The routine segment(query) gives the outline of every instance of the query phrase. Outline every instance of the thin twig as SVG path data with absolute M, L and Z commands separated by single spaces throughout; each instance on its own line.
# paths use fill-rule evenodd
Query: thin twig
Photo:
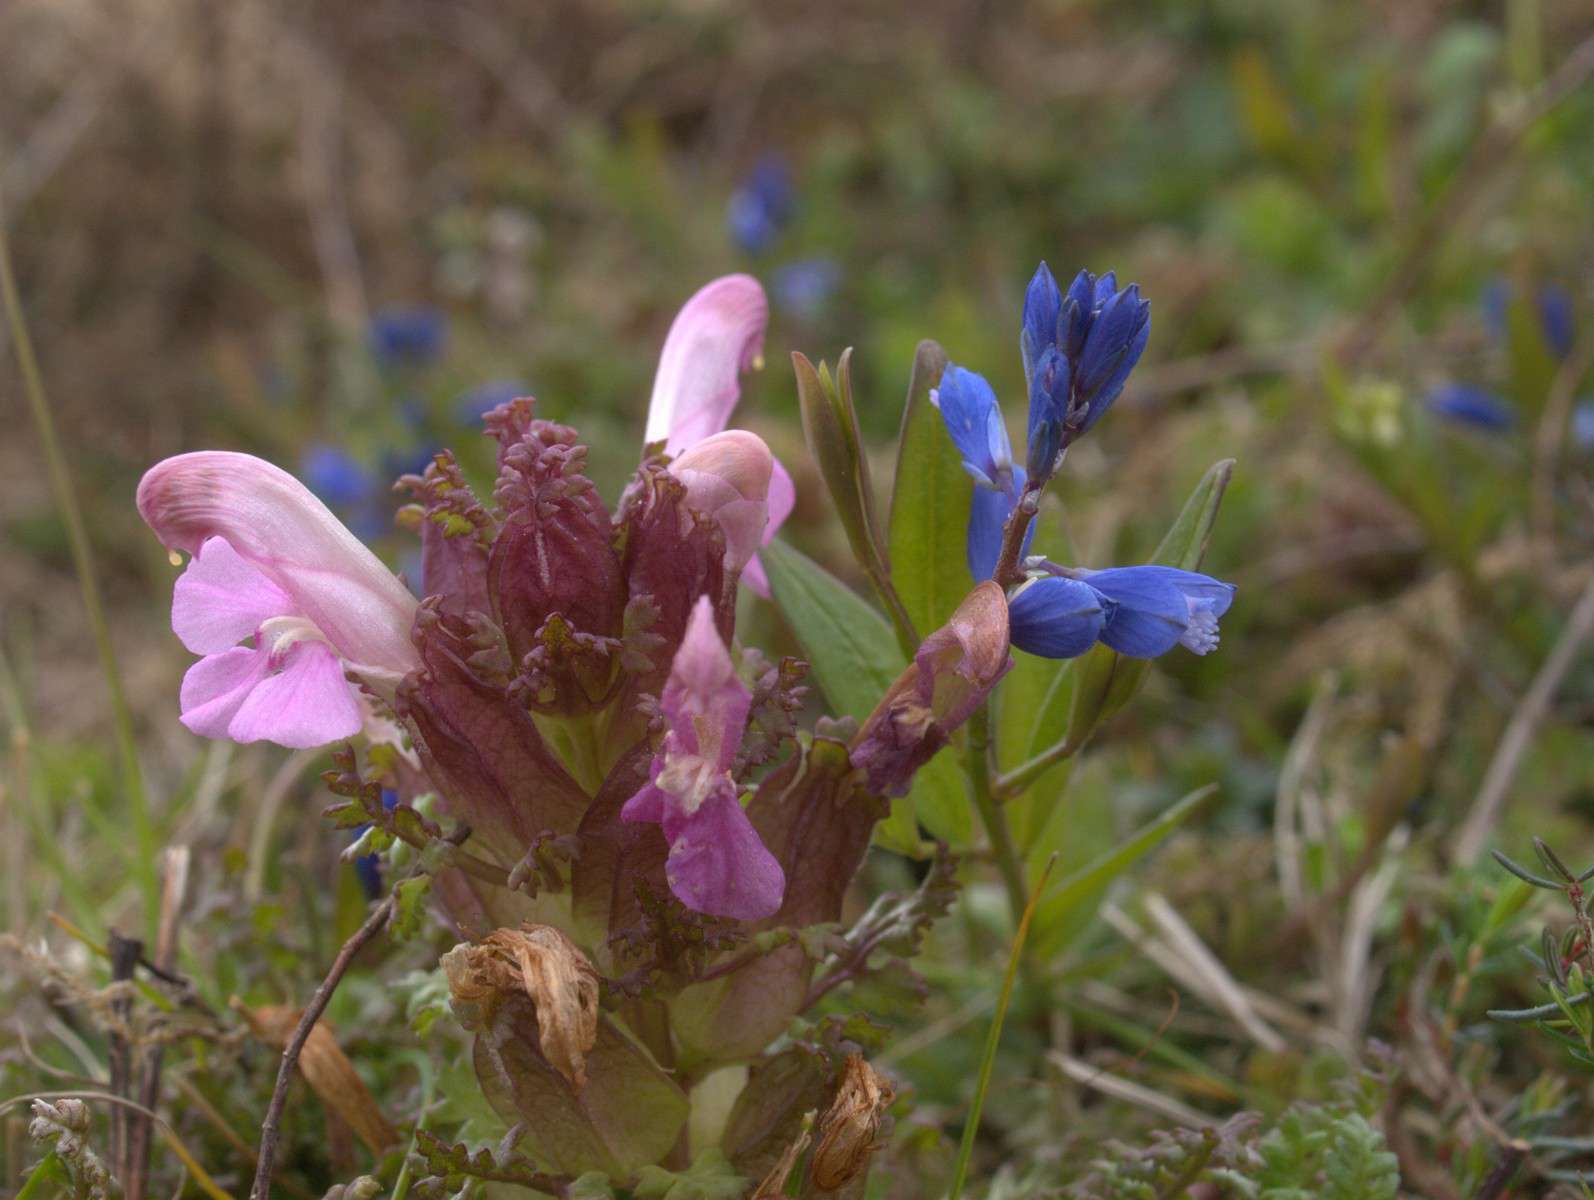
M 1473 1200 L 1500 1200 L 1531 1149 L 1527 1142 L 1516 1140 L 1501 1145 L 1497 1151 L 1495 1165 L 1474 1195 Z
M 178 929 L 187 888 L 191 852 L 186 845 L 172 846 L 163 855 L 165 867 L 161 905 L 153 964 L 149 964 L 164 980 L 173 981 L 172 969 L 176 966 Z M 127 1173 L 124 1177 L 124 1200 L 142 1200 L 147 1183 L 151 1125 L 145 1117 L 135 1114 L 128 1126 Z M 160 1093 L 163 1047 L 155 1043 L 146 1050 L 139 1096 L 142 1107 L 152 1111 L 157 1108 Z
M 1487 770 L 1477 796 L 1455 842 L 1454 862 L 1469 866 L 1481 856 L 1518 773 L 1523 758 L 1548 711 L 1553 698 L 1594 629 L 1594 578 L 1585 587 L 1561 634 L 1509 721 Z
M 345 943 L 303 1013 L 283 1052 L 273 1094 L 261 1127 L 260 1152 L 249 1200 L 265 1200 L 269 1193 L 271 1174 L 280 1139 L 280 1124 L 289 1084 L 300 1053 L 345 973 L 360 950 L 384 929 L 395 913 L 399 892 L 395 889 Z

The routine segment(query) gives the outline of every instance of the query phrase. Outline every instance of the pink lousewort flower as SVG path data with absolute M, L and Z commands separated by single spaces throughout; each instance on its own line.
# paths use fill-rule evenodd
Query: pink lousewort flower
M 689 447 L 670 464 L 670 471 L 685 485 L 689 505 L 717 521 L 725 537 L 727 571 L 742 572 L 763 542 L 769 518 L 769 493 L 775 461 L 766 444 L 754 434 L 740 430 L 728 430 L 711 436 Z
M 183 723 L 198 734 L 244 742 L 267 740 L 303 749 L 350 737 L 361 729 L 366 709 L 346 672 L 387 696 L 419 660 L 408 638 L 417 603 L 394 575 L 297 480 L 275 466 L 243 453 L 199 452 L 167 459 L 146 473 L 136 494 L 140 513 L 165 546 L 194 556 L 174 587 L 172 627 L 187 648 L 203 657 L 184 677 L 180 698 Z
M 724 276 L 707 284 L 690 298 L 673 321 L 662 351 L 649 408 L 645 437 L 647 443 L 663 442 L 665 453 L 678 457 L 724 430 L 740 396 L 740 374 L 759 363 L 768 316 L 768 303 L 761 285 L 749 275 Z M 768 544 L 795 506 L 795 486 L 787 469 L 773 459 L 765 496 L 767 513 L 759 544 Z M 768 596 L 767 579 L 756 557 L 745 561 L 745 581 L 759 593 Z M 728 546 L 737 539 L 726 529 Z
M 742 740 L 751 701 L 750 691 L 736 678 L 728 649 L 715 626 L 714 607 L 707 595 L 698 601 L 670 672 L 660 703 L 667 727 L 662 752 L 654 757 L 649 782 L 623 806 L 622 820 L 660 824 L 670 848 L 665 871 L 671 890 L 687 907 L 706 914 L 749 920 L 765 918 L 780 908 L 785 882 L 782 868 L 763 843 L 740 804 L 731 768 Z

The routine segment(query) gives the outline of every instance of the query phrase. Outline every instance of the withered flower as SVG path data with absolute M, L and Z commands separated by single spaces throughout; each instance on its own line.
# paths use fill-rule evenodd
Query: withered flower
M 523 924 L 519 930 L 498 929 L 477 943 L 461 943 L 445 954 L 442 961 L 455 1011 L 465 1028 L 478 1029 L 490 1023 L 499 1004 L 510 994 L 523 993 L 536 1009 L 538 1040 L 542 1056 L 578 1090 L 586 1084 L 586 1057 L 597 1039 L 599 988 L 598 973 L 582 951 L 563 933 L 548 925 Z
M 834 1192 L 866 1172 L 871 1157 L 881 1144 L 878 1140 L 887 1110 L 895 1098 L 895 1091 L 889 1081 L 873 1069 L 861 1054 L 850 1054 L 845 1061 L 834 1100 L 819 1120 L 817 1130 L 818 1142 L 809 1166 L 810 1181 L 822 1192 Z
M 906 794 L 914 773 L 942 748 L 1010 667 L 1007 601 L 1001 588 L 989 580 L 977 586 L 959 606 L 946 625 L 927 636 L 913 661 L 881 700 L 851 745 L 851 761 L 865 772 L 869 789 L 879 795 L 896 796 Z

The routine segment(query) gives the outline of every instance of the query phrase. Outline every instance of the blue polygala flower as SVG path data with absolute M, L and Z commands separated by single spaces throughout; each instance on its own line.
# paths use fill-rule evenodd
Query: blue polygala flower
M 791 218 L 794 208 L 794 194 L 789 170 L 783 158 L 774 154 L 767 154 L 760 158 L 741 185 L 732 193 L 727 210 L 727 226 L 733 242 L 748 253 L 756 254 L 765 251 Z
M 1466 384 L 1450 383 L 1434 389 L 1427 397 L 1426 406 L 1432 414 L 1446 421 L 1489 432 L 1503 432 L 1512 428 L 1516 420 L 1515 411 L 1507 401 L 1487 390 Z
M 1020 343 L 1031 397 L 1028 461 L 1030 476 L 1045 481 L 1056 469 L 1063 449 L 1097 422 L 1121 392 L 1150 337 L 1150 303 L 1140 298 L 1138 284 L 1119 290 L 1112 271 L 1099 278 L 1082 270 L 1064 294 L 1043 261 L 1026 288 Z
M 967 542 L 968 564 L 976 583 L 992 577 L 999 555 L 1004 526 L 1026 483 L 1026 470 L 1014 463 L 1008 432 L 994 391 L 982 376 L 950 363 L 932 396 L 966 471 L 975 482 Z M 1034 533 L 1032 525 L 1024 541 L 1026 552 Z
M 1555 284 L 1545 284 L 1539 288 L 1535 297 L 1537 313 L 1545 343 L 1557 357 L 1564 358 L 1570 354 L 1575 336 L 1575 313 L 1572 298 L 1565 289 Z M 1500 278 L 1488 283 L 1483 295 L 1484 321 L 1491 335 L 1502 341 L 1506 339 L 1511 291 L 1509 284 Z
M 367 469 L 345 450 L 327 443 L 316 443 L 307 448 L 301 458 L 300 475 L 312 492 L 332 508 L 351 508 L 371 498 L 376 488 L 375 480 Z
M 372 316 L 368 331 L 368 343 L 372 355 L 383 367 L 424 366 L 436 361 L 442 356 L 447 336 L 446 320 L 438 309 L 427 307 L 386 308 Z
M 455 402 L 454 416 L 462 424 L 473 426 L 479 425 L 485 415 L 504 404 L 531 393 L 531 389 L 524 384 L 511 380 L 499 380 L 484 384 L 460 396 Z
M 1012 644 L 1043 657 L 1068 658 L 1083 654 L 1098 640 L 1123 656 L 1154 659 L 1180 645 L 1201 656 L 1215 649 L 1219 641 L 1218 621 L 1231 606 L 1235 586 L 1198 573 L 1163 566 L 1152 565 L 1075 571 L 1069 574 L 1037 578 L 1021 586 L 1009 600 Z
M 840 265 L 833 258 L 818 256 L 795 261 L 778 268 L 771 279 L 771 292 L 778 306 L 805 320 L 813 320 L 822 313 L 841 281 L 842 273 Z

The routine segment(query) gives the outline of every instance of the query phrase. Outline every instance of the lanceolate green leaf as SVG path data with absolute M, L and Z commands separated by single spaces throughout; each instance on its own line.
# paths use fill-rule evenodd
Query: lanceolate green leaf
M 835 714 L 863 721 L 905 666 L 889 623 L 879 611 L 817 563 L 779 539 L 760 551 L 775 599 L 810 663 L 813 678 Z
M 1150 664 L 1147 660 L 1127 658 L 1099 644 L 1079 660 L 1068 738 L 1076 747 L 1081 746 L 1102 723 L 1117 713 L 1140 688 Z M 1150 560 L 1154 564 L 1196 570 L 1201 565 L 1234 464 L 1231 458 L 1212 465 L 1195 488 L 1175 522 Z
M 1108 888 L 1137 863 L 1156 848 L 1217 791 L 1214 783 L 1188 794 L 1117 846 L 1059 883 L 1042 900 L 1035 917 L 1037 952 L 1047 958 L 1065 951 L 1093 919 Z
M 903 415 L 888 523 L 888 540 L 892 579 L 915 628 L 922 636 L 943 625 L 973 585 L 967 565 L 966 542 L 973 486 L 929 396 L 946 366 L 946 355 L 937 343 L 927 340 L 918 345 Z
M 880 612 L 818 564 L 785 543 L 777 540 L 761 552 L 775 599 L 807 657 L 815 681 L 834 713 L 864 720 L 906 665 L 890 626 Z M 954 844 L 966 844 L 972 827 L 963 780 L 954 756 L 944 750 L 920 771 L 908 801 L 893 801 L 890 818 L 877 828 L 876 841 L 899 853 L 920 854 L 917 820 L 922 820 L 933 835 Z

